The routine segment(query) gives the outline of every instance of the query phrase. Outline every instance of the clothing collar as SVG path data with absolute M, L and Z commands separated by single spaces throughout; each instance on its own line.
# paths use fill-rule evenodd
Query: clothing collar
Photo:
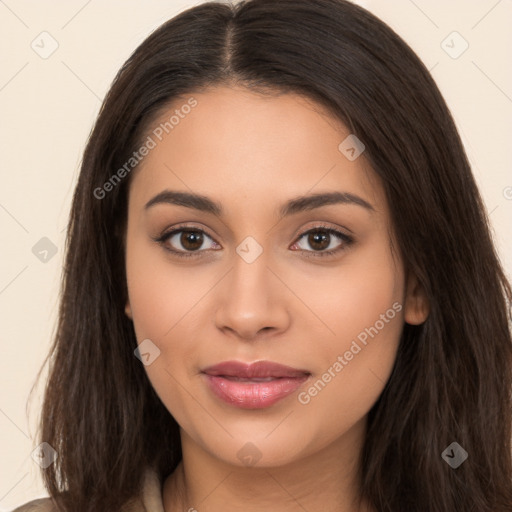
M 142 495 L 143 509 L 138 508 L 133 510 L 133 512 L 164 512 L 162 492 L 163 485 L 156 471 L 152 469 L 147 469 L 144 476 L 144 483 Z

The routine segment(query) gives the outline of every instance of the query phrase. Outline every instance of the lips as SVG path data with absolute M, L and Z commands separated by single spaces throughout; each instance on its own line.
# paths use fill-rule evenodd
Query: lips
M 311 374 L 306 370 L 299 369 L 269 361 L 259 361 L 249 364 L 236 361 L 226 361 L 204 369 L 203 372 L 209 375 L 216 376 L 230 377 L 242 379 L 247 379 L 254 380 L 259 379 L 294 378 L 300 378 Z
M 234 361 L 228 361 L 206 368 L 202 372 L 206 380 L 207 385 L 216 397 L 229 404 L 243 409 L 258 409 L 270 406 L 292 393 L 308 379 L 311 373 L 306 370 L 293 368 L 289 366 L 267 361 L 260 361 L 250 364 Z

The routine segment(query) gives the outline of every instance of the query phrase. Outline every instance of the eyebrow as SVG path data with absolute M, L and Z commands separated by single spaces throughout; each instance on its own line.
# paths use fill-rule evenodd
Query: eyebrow
M 283 217 L 318 208 L 329 205 L 338 204 L 356 205 L 362 207 L 371 213 L 375 212 L 374 207 L 367 201 L 357 195 L 345 192 L 326 192 L 303 196 L 299 196 L 291 199 L 281 206 L 279 210 L 279 215 Z M 168 190 L 164 190 L 147 202 L 145 206 L 146 210 L 158 204 L 172 204 L 194 209 L 220 217 L 223 217 L 223 208 L 221 204 L 203 195 L 192 193 Z

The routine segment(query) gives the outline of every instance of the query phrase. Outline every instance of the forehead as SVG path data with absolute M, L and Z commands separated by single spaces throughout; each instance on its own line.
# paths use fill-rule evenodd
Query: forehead
M 335 190 L 362 195 L 380 209 L 384 200 L 380 184 L 363 155 L 351 162 L 340 149 L 340 144 L 351 136 L 350 131 L 322 106 L 298 94 L 263 95 L 241 88 L 218 87 L 174 99 L 148 127 L 147 134 L 153 141 L 153 147 L 134 172 L 130 189 L 130 200 L 141 201 L 167 188 L 184 190 L 191 189 L 225 203 L 259 203 L 260 209 L 265 205 L 260 201 L 280 201 L 321 190 Z

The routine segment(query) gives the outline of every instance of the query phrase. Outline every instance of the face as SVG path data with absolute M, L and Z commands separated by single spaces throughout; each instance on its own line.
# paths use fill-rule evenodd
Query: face
M 400 256 L 391 250 L 393 231 L 381 184 L 351 141 L 349 130 L 315 103 L 293 94 L 265 97 L 244 89 L 217 88 L 174 101 L 149 132 L 151 149 L 133 175 L 130 187 L 126 241 L 126 273 L 129 297 L 125 313 L 133 320 L 136 336 L 146 360 L 145 370 L 156 392 L 188 438 L 217 459 L 240 466 L 249 458 L 259 458 L 259 465 L 277 466 L 317 453 L 363 426 L 368 412 L 381 393 L 393 367 L 404 322 L 421 323 L 426 317 L 426 306 L 413 276 L 406 281 Z M 226 360 L 240 362 L 271 361 L 300 371 L 290 374 L 281 369 L 246 377 L 228 375 L 232 369 L 220 369 L 216 378 L 203 370 Z M 179 114 L 167 134 L 161 127 L 178 110 Z M 175 192 L 202 196 L 200 202 Z

